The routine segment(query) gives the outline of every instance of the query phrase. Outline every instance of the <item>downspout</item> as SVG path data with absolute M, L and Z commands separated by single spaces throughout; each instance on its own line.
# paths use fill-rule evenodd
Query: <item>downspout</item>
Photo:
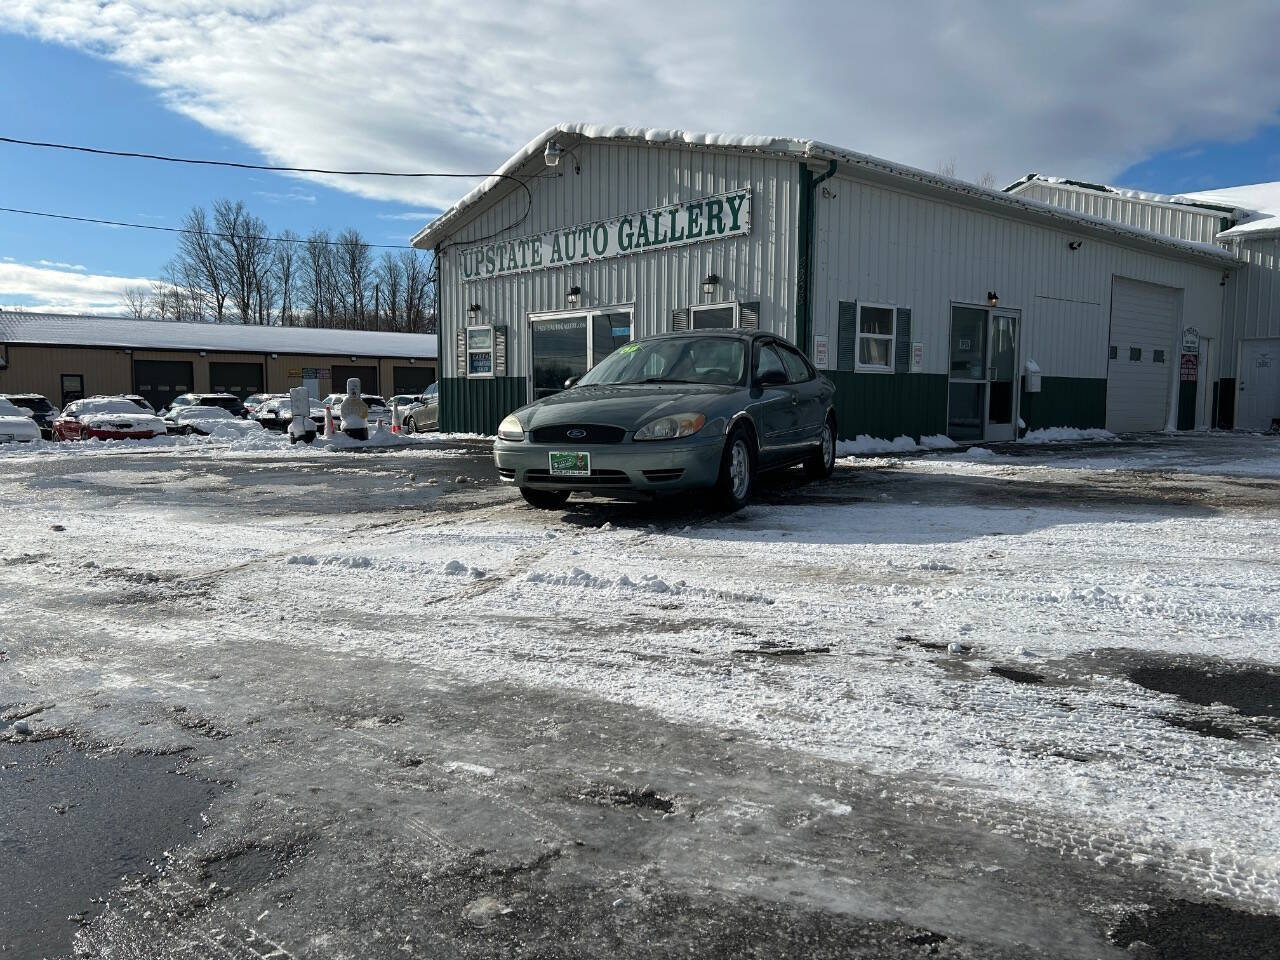
M 798 284 L 796 301 L 797 309 L 796 338 L 797 344 L 806 355 L 812 358 L 813 348 L 812 308 L 811 301 L 813 277 L 813 256 L 816 229 L 815 202 L 817 188 L 836 173 L 837 165 L 836 160 L 830 160 L 826 171 L 816 177 L 805 162 L 800 164 L 800 187 L 798 237 L 799 251 L 797 277 Z

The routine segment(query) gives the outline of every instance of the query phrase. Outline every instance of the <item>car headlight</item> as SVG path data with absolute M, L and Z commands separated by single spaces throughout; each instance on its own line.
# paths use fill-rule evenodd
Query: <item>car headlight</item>
M 524 431 L 520 422 L 516 416 L 512 414 L 503 419 L 499 425 L 498 430 L 498 435 L 502 440 L 517 441 L 521 441 L 524 437 Z
M 704 415 L 699 413 L 683 413 L 658 418 L 646 424 L 636 431 L 633 439 L 638 441 L 661 440 L 681 438 L 695 434 L 704 426 L 706 419 Z

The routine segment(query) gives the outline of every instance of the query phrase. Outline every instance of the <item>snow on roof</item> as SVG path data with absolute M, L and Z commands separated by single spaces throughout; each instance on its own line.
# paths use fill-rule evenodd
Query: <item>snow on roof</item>
M 836 161 L 994 202 L 1014 209 L 1038 213 L 1069 224 L 1084 225 L 1165 248 L 1185 256 L 1189 254 L 1225 263 L 1233 263 L 1235 258 L 1215 245 L 1174 239 L 1166 235 L 1075 212 L 1008 193 L 940 175 L 810 139 L 719 133 L 702 133 L 668 129 L 563 122 L 544 131 L 506 161 L 489 177 L 411 238 L 412 246 L 429 250 L 449 234 L 456 219 L 515 173 L 557 136 L 578 136 L 585 140 L 625 140 L 649 143 L 729 148 L 806 159 Z
M 1280 231 L 1280 182 L 1271 182 L 1190 192 L 1173 195 L 1161 194 L 1038 174 L 1029 174 L 1004 189 L 1011 192 L 1027 183 L 1033 181 L 1069 186 L 1147 202 L 1212 209 L 1229 215 L 1238 222 L 1230 228 L 1218 234 L 1218 238 L 1230 238 L 1244 235 Z
M 0 310 L 0 342 L 121 347 L 137 349 L 209 350 L 234 352 L 362 356 L 366 357 L 437 358 L 436 335 L 245 325 L 237 323 L 184 323 L 87 316 L 56 315 Z

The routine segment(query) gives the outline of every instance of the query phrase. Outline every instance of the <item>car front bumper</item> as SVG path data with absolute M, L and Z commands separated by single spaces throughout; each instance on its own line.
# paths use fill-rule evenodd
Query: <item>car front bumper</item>
M 590 492 L 606 496 L 656 496 L 664 493 L 711 487 L 718 481 L 725 436 L 719 432 L 705 436 L 697 435 L 686 439 L 573 445 L 572 441 L 554 444 L 494 439 L 494 459 L 501 479 L 516 486 L 553 490 Z M 590 459 L 591 476 L 551 476 L 549 455 L 553 452 L 587 453 Z

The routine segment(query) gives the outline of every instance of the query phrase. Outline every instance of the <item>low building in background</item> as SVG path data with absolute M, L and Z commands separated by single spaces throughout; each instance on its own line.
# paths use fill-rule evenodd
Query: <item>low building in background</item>
M 437 379 L 437 339 L 435 335 L 228 324 L 197 324 L 0 311 L 0 393 L 36 392 L 60 406 L 87 395 L 140 394 L 159 411 L 175 397 L 188 392 L 225 392 L 244 398 L 257 392 L 286 393 L 291 387 L 304 386 L 318 399 L 355 376 L 367 393 L 421 393 Z
M 1237 266 L 1231 252 L 963 182 L 810 140 L 561 124 L 530 142 L 491 177 L 417 234 L 412 244 L 438 256 L 442 355 L 440 390 L 441 429 L 491 432 L 510 410 L 554 392 L 630 339 L 672 330 L 735 327 L 766 329 L 794 341 L 836 385 L 840 436 L 948 435 L 960 441 L 1011 440 L 1021 429 L 1059 426 L 1144 431 L 1208 426 L 1220 367 L 1184 364 L 1184 356 L 1208 356 L 1221 344 L 1223 277 Z M 1194 348 L 1183 346 L 1188 329 L 1197 331 Z
M 1184 370 L 1207 369 L 1217 385 L 1212 397 L 1210 423 L 1224 429 L 1270 430 L 1280 423 L 1280 181 L 1168 195 L 1031 173 L 1005 188 L 1009 193 L 1183 240 L 1217 244 L 1233 253 L 1240 265 L 1221 279 L 1224 287 L 1221 343 L 1207 356 L 1192 349 L 1203 330 L 1187 328 L 1187 346 L 1181 361 Z

